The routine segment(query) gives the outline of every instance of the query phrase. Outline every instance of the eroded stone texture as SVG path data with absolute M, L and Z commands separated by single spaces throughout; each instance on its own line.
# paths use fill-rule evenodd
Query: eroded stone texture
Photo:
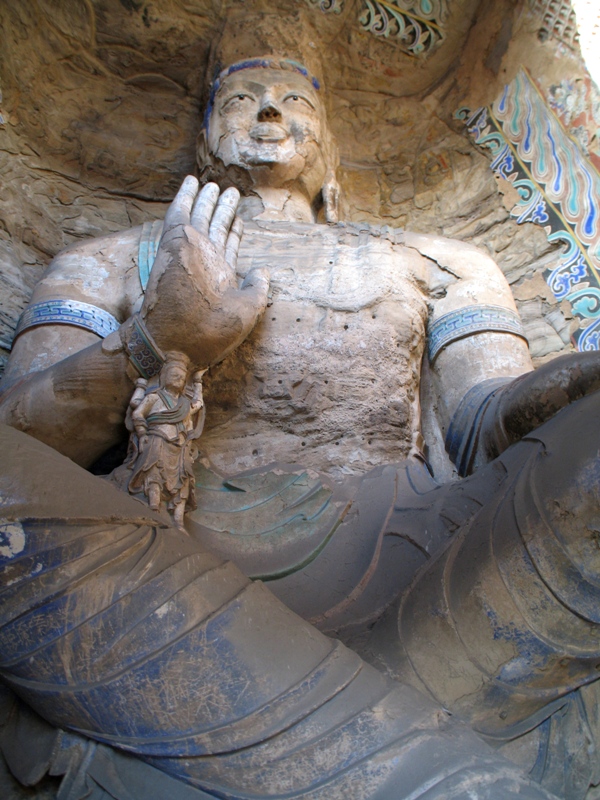
M 246 225 L 238 268 L 243 275 L 253 266 L 269 265 L 272 301 L 259 325 L 242 345 L 212 372 L 207 382 L 207 430 L 200 447 L 216 466 L 229 473 L 276 461 L 298 460 L 307 466 L 339 476 L 405 457 L 413 447 L 419 426 L 419 375 L 424 343 L 427 308 L 425 296 L 419 289 L 425 282 L 427 262 L 416 250 L 402 247 L 402 236 L 391 233 L 375 236 L 363 226 L 323 226 L 278 223 Z

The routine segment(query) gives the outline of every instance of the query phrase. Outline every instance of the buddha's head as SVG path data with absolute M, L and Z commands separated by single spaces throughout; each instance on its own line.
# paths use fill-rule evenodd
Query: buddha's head
M 327 222 L 337 219 L 337 185 L 335 174 L 338 163 L 337 149 L 328 127 L 318 81 L 301 65 L 291 60 L 268 57 L 240 62 L 222 71 L 214 84 L 199 143 L 199 161 L 204 177 L 217 181 L 221 186 L 236 185 L 245 196 L 288 188 L 302 193 L 315 213 L 322 202 Z

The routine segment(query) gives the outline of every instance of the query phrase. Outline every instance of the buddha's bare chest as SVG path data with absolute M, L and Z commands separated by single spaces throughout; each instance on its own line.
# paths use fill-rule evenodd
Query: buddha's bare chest
M 301 461 L 304 465 L 334 472 L 355 461 L 368 466 L 389 461 L 408 453 L 418 427 L 419 372 L 425 337 L 426 304 L 419 286 L 419 256 L 394 244 L 388 239 L 322 226 L 311 232 L 249 230 L 245 234 L 238 264 L 241 275 L 258 266 L 267 268 L 271 277 L 271 301 L 261 322 L 243 345 L 212 372 L 205 384 L 208 415 L 203 441 L 205 450 L 222 470 L 233 471 L 276 460 Z

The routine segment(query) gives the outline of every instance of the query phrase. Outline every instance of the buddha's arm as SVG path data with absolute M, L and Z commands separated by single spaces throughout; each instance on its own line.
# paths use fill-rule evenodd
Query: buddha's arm
M 489 379 L 507 379 L 531 371 L 533 367 L 526 341 L 523 337 L 516 308 L 510 288 L 503 274 L 492 259 L 474 246 L 456 241 L 413 234 L 406 234 L 408 245 L 416 248 L 428 259 L 431 312 L 428 329 L 428 354 L 438 402 L 438 414 L 443 431 L 446 432 L 457 407 L 469 389 Z
M 211 183 L 199 193 L 196 179 L 187 178 L 166 215 L 163 234 L 144 301 L 137 321 L 128 315 L 125 291 L 121 292 L 123 311 L 113 327 L 118 328 L 101 342 L 97 334 L 65 325 L 41 325 L 26 332 L 16 343 L 12 370 L 0 401 L 0 420 L 37 437 L 84 466 L 90 464 L 121 437 L 123 418 L 136 379 L 151 356 L 157 362 L 165 351 L 175 349 L 186 353 L 197 367 L 206 367 L 220 360 L 245 338 L 266 306 L 268 281 L 259 269 L 249 274 L 239 289 L 234 266 L 240 232 L 234 220 L 238 194 L 234 189 L 219 196 L 218 187 Z M 66 264 L 62 278 L 66 292 L 70 281 Z M 124 261 L 132 258 L 125 253 Z
M 128 359 L 117 334 L 117 348 L 107 351 L 106 342 L 99 341 L 45 369 L 28 375 L 8 388 L 0 398 L 0 421 L 25 432 L 44 442 L 83 466 L 88 466 L 121 438 L 125 412 L 134 384 L 128 373 Z
M 122 432 L 122 423 L 136 374 L 131 368 L 118 331 L 107 336 L 130 316 L 137 300 L 141 302 L 141 291 L 135 262 L 140 233 L 140 228 L 78 244 L 58 253 L 35 290 L 24 320 L 32 324 L 17 335 L 0 392 L 0 421 L 27 432 L 83 465 L 88 465 L 118 440 Z M 69 324 L 55 322 L 58 316 Z M 131 271 L 135 280 L 128 279 Z
M 417 249 L 429 260 L 429 288 L 432 308 L 428 336 L 428 355 L 440 424 L 446 439 L 446 446 L 461 474 L 469 473 L 533 430 L 571 402 L 600 388 L 600 357 L 598 353 L 569 354 L 534 371 L 511 292 L 506 280 L 495 262 L 483 252 L 468 244 L 407 233 L 407 244 Z
M 137 265 L 137 259 L 142 226 L 132 229 L 75 244 L 58 253 L 35 288 L 29 306 L 20 320 L 3 384 L 4 388 L 29 373 L 41 371 L 96 343 L 126 320 L 133 311 L 140 308 L 143 296 Z

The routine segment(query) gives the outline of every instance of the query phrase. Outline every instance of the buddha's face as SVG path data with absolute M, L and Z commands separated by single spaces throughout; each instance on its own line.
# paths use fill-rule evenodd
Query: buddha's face
M 282 70 L 258 68 L 241 70 L 225 78 L 216 96 L 209 124 L 208 145 L 211 154 L 221 160 L 225 166 L 233 165 L 249 170 L 258 182 L 279 186 L 301 179 L 308 193 L 320 191 L 326 168 L 321 145 L 325 120 L 318 94 L 307 80 L 298 74 Z

